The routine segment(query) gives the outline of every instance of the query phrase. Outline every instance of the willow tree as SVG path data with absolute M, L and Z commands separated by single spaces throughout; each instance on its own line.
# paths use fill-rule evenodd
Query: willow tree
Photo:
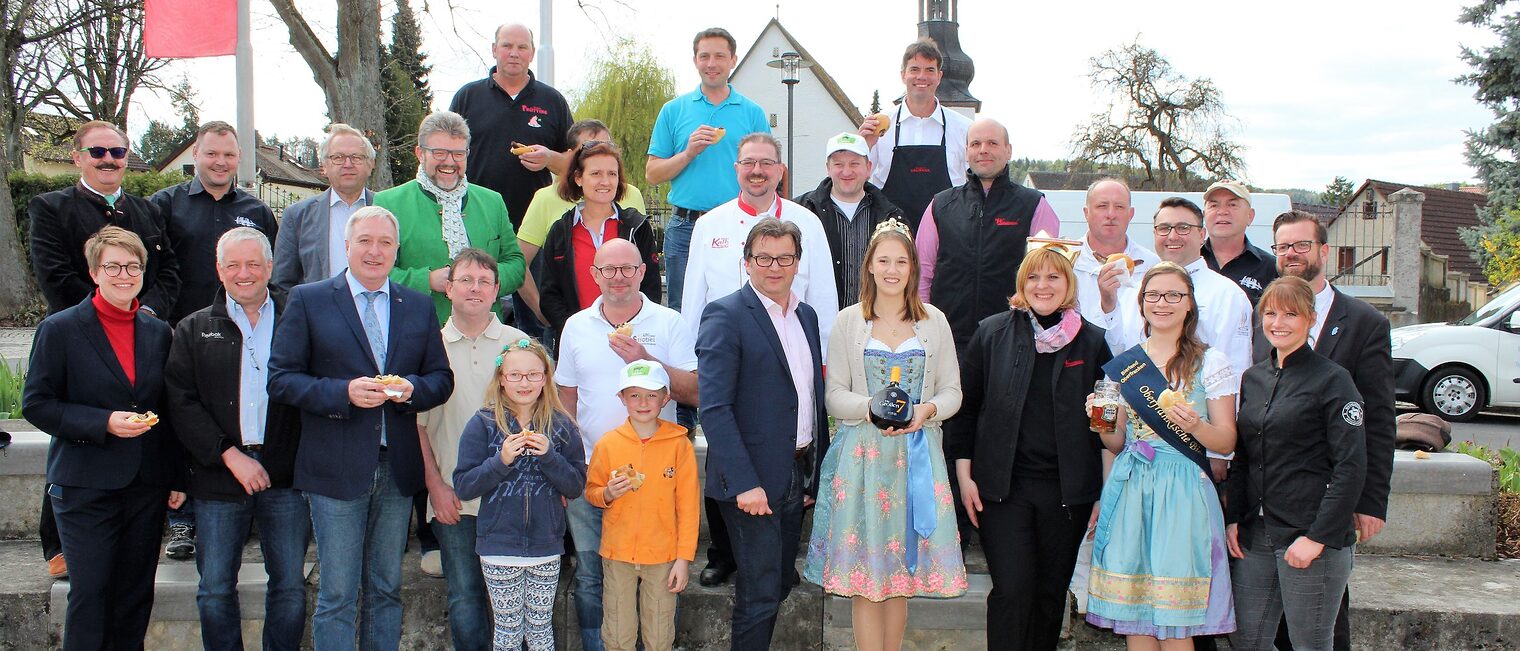
M 645 161 L 654 124 L 662 106 L 676 95 L 674 74 L 660 64 L 648 46 L 630 38 L 621 38 L 594 61 L 586 83 L 572 94 L 575 116 L 579 119 L 594 118 L 606 123 L 623 155 L 626 179 L 638 186 L 650 202 L 663 201 L 663 192 L 657 194 L 644 180 Z

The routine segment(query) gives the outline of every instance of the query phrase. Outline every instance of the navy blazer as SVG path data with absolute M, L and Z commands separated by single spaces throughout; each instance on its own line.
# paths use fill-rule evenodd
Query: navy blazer
M 273 243 L 274 263 L 270 285 L 287 292 L 296 285 L 330 279 L 330 232 L 331 204 L 333 189 L 329 189 L 290 205 L 282 213 L 278 235 Z M 374 194 L 366 187 L 362 192 L 362 206 L 372 206 Z
M 804 303 L 796 311 L 809 341 L 814 370 L 814 404 L 800 407 L 780 339 L 755 290 L 747 283 L 736 292 L 707 304 L 701 319 L 696 348 L 700 371 L 698 375 L 702 423 L 708 446 L 704 495 L 733 503 L 739 493 L 761 486 L 773 505 L 785 494 L 794 462 L 797 410 L 810 407 L 815 413 L 814 441 L 807 495 L 816 497 L 818 472 L 828 445 L 828 423 L 824 405 L 824 381 L 818 319 L 813 308 Z
M 348 385 L 353 378 L 380 374 L 347 282 L 347 273 L 326 280 L 298 286 L 290 294 L 284 312 L 278 317 L 270 361 L 269 393 L 272 400 L 297 407 L 301 412 L 302 438 L 296 459 L 294 488 L 337 499 L 355 499 L 369 490 L 378 461 L 382 418 L 385 423 L 392 477 L 399 490 L 410 497 L 424 488 L 416 414 L 445 403 L 453 390 L 453 378 L 430 296 L 389 281 L 390 313 L 386 373 L 405 377 L 415 388 L 409 404 L 387 401 L 377 408 L 361 409 L 349 402 Z
M 23 397 L 23 410 L 28 421 L 54 438 L 48 450 L 47 481 L 58 485 L 109 490 L 125 488 L 136 479 L 149 486 L 178 487 L 181 477 L 180 446 L 165 414 L 164 371 L 170 349 L 171 331 L 166 323 L 141 311 L 136 314 L 134 343 L 135 383 L 129 382 L 100 322 L 90 293 L 82 302 L 46 318 L 36 330 Z M 113 411 L 158 412 L 162 421 L 140 437 L 124 438 L 109 434 L 106 425 Z

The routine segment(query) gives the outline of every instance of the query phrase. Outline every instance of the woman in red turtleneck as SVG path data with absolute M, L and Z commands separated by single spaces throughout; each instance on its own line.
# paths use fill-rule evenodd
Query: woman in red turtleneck
M 163 371 L 169 350 L 170 328 L 163 322 L 137 310 L 148 253 L 139 236 L 110 225 L 86 241 L 86 259 L 97 290 L 87 299 L 44 320 L 37 330 L 22 402 L 29 421 L 55 438 L 48 453 L 48 489 L 71 578 L 63 649 L 141 648 L 152 607 L 153 589 L 166 506 L 177 506 L 185 495 L 170 488 L 179 486 L 181 465 L 178 442 L 166 423 L 134 422 L 133 416 L 163 409 Z

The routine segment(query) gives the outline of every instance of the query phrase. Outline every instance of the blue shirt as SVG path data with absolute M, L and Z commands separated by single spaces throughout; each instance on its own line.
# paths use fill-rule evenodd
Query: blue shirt
M 378 290 L 382 295 L 374 300 L 374 309 L 379 322 L 381 340 L 388 345 L 388 335 L 390 315 L 389 286 L 389 278 Z M 362 327 L 365 312 L 369 299 L 362 294 L 369 291 L 355 278 L 350 269 L 344 273 L 355 304 L 355 307 Z M 382 373 L 386 372 L 384 367 L 377 369 Z
M 348 267 L 345 240 L 345 231 L 347 222 L 352 213 L 358 209 L 366 206 L 365 198 L 366 193 L 362 191 L 358 199 L 352 204 L 344 202 L 336 191 L 328 189 L 329 199 L 329 278 L 337 275 Z
M 275 317 L 273 299 L 266 293 L 266 298 L 258 311 L 258 321 L 256 325 L 251 323 L 243 307 L 229 295 L 226 299 L 226 307 L 229 315 L 241 332 L 243 350 L 241 356 L 239 399 L 239 418 L 242 443 L 246 445 L 264 444 L 269 400 L 267 389 L 268 371 Z
M 653 129 L 648 154 L 658 158 L 671 158 L 686 148 L 690 135 L 701 126 L 724 127 L 727 131 L 723 139 L 707 148 L 687 165 L 671 182 L 667 199 L 670 204 L 691 210 L 706 211 L 735 198 L 740 192 L 734 164 L 737 160 L 739 141 L 748 134 L 758 132 L 771 133 L 764 109 L 729 85 L 729 97 L 718 105 L 711 104 L 699 89 L 672 99 L 662 107 Z

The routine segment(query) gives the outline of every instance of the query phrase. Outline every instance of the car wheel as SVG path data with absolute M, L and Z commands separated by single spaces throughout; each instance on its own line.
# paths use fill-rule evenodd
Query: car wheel
M 1485 388 L 1475 372 L 1457 365 L 1439 369 L 1428 377 L 1423 386 L 1421 397 L 1425 411 L 1454 422 L 1464 422 L 1472 420 L 1486 404 Z

